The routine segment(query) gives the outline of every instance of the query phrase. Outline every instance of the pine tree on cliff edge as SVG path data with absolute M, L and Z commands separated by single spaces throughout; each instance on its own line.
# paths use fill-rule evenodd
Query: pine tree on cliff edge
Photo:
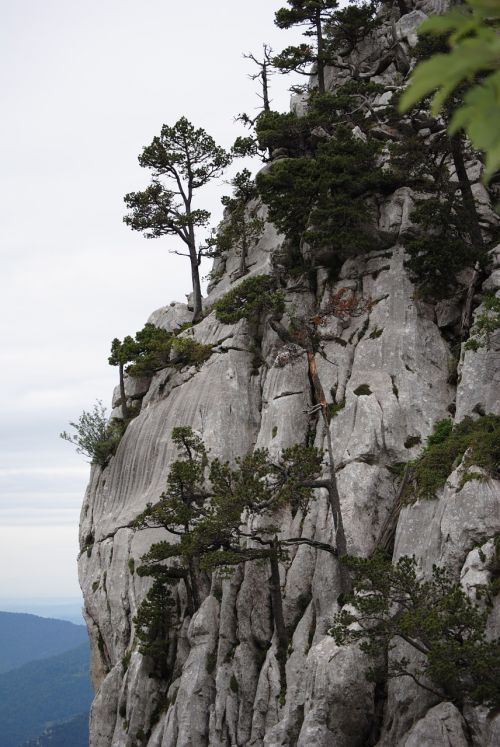
M 320 94 L 325 93 L 325 81 L 324 70 L 330 59 L 324 35 L 323 24 L 330 19 L 332 13 L 338 6 L 337 0 L 287 0 L 288 8 L 280 8 L 275 15 L 275 24 L 281 29 L 288 29 L 294 26 L 300 26 L 305 27 L 303 35 L 313 39 L 313 44 L 307 43 L 287 47 L 278 55 L 273 58 L 273 65 L 284 73 L 293 71 L 305 75 L 310 76 L 309 65 L 316 65 L 316 69 L 318 89 Z
M 183 116 L 172 126 L 163 125 L 160 135 L 155 137 L 150 145 L 145 147 L 139 158 L 140 165 L 152 171 L 152 182 L 144 191 L 128 193 L 124 199 L 131 212 L 124 217 L 124 222 L 134 230 L 141 231 L 146 238 L 155 238 L 166 235 L 176 235 L 182 240 L 188 249 L 187 253 L 174 250 L 174 253 L 189 257 L 190 262 L 194 297 L 194 322 L 201 318 L 202 302 L 199 269 L 203 248 L 198 245 L 195 234 L 196 229 L 207 225 L 211 214 L 207 210 L 193 208 L 194 192 L 221 175 L 224 169 L 231 163 L 232 157 L 222 148 L 201 128 L 197 129 Z

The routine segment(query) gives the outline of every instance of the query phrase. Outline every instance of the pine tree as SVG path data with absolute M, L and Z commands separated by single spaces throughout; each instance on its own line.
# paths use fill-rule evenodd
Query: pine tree
M 175 235 L 187 246 L 187 253 L 174 250 L 176 254 L 189 257 L 194 297 L 194 309 L 193 318 L 196 322 L 201 318 L 202 302 L 199 269 L 202 251 L 196 240 L 196 229 L 206 226 L 211 215 L 207 210 L 194 208 L 194 196 L 197 190 L 219 177 L 232 160 L 232 156 L 222 148 L 202 129 L 196 129 L 184 116 L 172 126 L 163 125 L 160 135 L 154 138 L 151 144 L 144 148 L 139 158 L 140 165 L 152 171 L 152 182 L 144 191 L 128 193 L 124 199 L 131 212 L 124 217 L 124 222 L 134 230 L 141 231 L 146 238 L 155 238 L 166 235 Z
M 323 27 L 325 22 L 329 20 L 333 11 L 339 6 L 337 0 L 287 0 L 288 7 L 284 7 L 278 10 L 275 15 L 275 24 L 282 29 L 288 29 L 294 26 L 304 27 L 304 36 L 313 39 L 313 43 L 305 43 L 285 48 L 281 53 L 273 58 L 273 63 L 276 68 L 286 73 L 291 71 L 310 76 L 310 66 L 315 64 L 319 94 L 325 93 L 325 67 L 331 60 L 331 55 L 325 40 Z

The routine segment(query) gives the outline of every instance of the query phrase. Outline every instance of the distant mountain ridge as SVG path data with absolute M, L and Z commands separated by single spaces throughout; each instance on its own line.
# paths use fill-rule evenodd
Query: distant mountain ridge
M 0 648 L 0 673 L 8 672 L 34 660 L 39 660 L 71 650 L 86 642 L 88 638 L 85 626 L 75 624 L 61 620 L 39 617 L 35 615 L 0 611 L 0 640 L 2 644 Z
M 21 747 L 88 747 L 89 741 L 89 727 L 88 723 L 89 719 L 88 712 L 77 716 L 68 721 L 56 725 L 48 728 L 39 737 L 31 739 L 24 743 Z
M 29 740 L 34 740 L 34 745 L 65 745 L 65 747 L 79 747 L 87 726 L 88 712 L 93 695 L 89 675 L 89 644 L 85 643 L 78 647 L 58 655 L 43 660 L 30 662 L 17 669 L 0 674 L 0 747 L 19 747 Z

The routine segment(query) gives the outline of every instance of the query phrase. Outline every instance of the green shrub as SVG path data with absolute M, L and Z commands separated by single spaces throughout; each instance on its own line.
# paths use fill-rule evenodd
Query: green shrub
M 193 337 L 175 337 L 172 342 L 172 352 L 174 356 L 174 361 L 177 365 L 184 366 L 191 366 L 189 365 L 200 366 L 212 355 L 212 349 L 210 345 L 205 345 L 198 342 Z
M 267 172 L 262 172 L 257 176 L 256 183 L 263 202 L 269 207 L 269 218 L 292 246 L 299 246 L 303 239 L 315 250 L 315 254 L 336 255 L 343 258 L 376 248 L 378 240 L 367 217 L 366 198 L 374 191 L 385 190 L 392 177 L 384 173 L 375 162 L 381 144 L 372 139 L 367 142 L 354 138 L 348 128 L 338 126 L 332 138 L 318 144 L 313 155 L 275 161 Z
M 146 323 L 142 330 L 137 332 L 134 340 L 131 338 L 125 338 L 124 343 L 129 340 L 129 354 L 128 361 L 130 365 L 125 369 L 128 375 L 136 377 L 149 376 L 168 365 L 173 337 L 175 336 L 171 333 L 150 323 Z
M 270 275 L 257 275 L 245 279 L 215 303 L 216 318 L 224 324 L 233 324 L 244 318 L 250 321 L 257 321 L 262 313 L 283 314 L 285 306 L 284 295 L 282 291 L 276 289 L 276 281 Z
M 345 408 L 345 400 L 341 400 L 340 402 L 334 403 L 328 403 L 326 412 L 329 421 L 331 421 L 339 412 Z
M 477 419 L 467 417 L 459 423 L 453 426 L 450 420 L 442 420 L 437 422 L 433 433 L 429 438 L 422 454 L 413 464 L 413 471 L 416 494 L 419 498 L 430 499 L 435 498 L 437 491 L 444 486 L 449 475 L 467 452 L 464 462 L 465 467 L 474 465 L 483 469 L 489 474 L 494 475 L 498 472 L 500 465 L 500 416 L 488 415 Z
M 90 457 L 91 463 L 105 467 L 116 451 L 127 425 L 122 420 L 114 418 L 108 421 L 105 408 L 99 400 L 91 411 L 84 411 L 77 422 L 69 422 L 76 432 L 72 435 L 63 430 L 60 437 L 76 446 L 77 453 Z
M 369 678 L 376 681 L 388 677 L 409 677 L 419 685 L 434 692 L 442 699 L 450 699 L 460 707 L 467 701 L 495 708 L 500 707 L 500 680 L 498 676 L 498 661 L 500 654 L 500 639 L 488 640 L 486 634 L 487 612 L 469 599 L 459 584 L 454 582 L 448 571 L 434 566 L 431 580 L 418 580 L 415 558 L 404 556 L 394 565 L 381 553 L 369 559 L 350 557 L 343 559 L 353 575 L 353 590 L 346 600 L 348 606 L 335 616 L 334 625 L 330 633 L 339 645 L 359 642 L 362 651 L 372 657 L 375 663 L 369 672 Z M 393 643 L 399 637 L 423 655 L 417 665 L 404 656 L 398 657 Z M 382 665 L 392 647 L 393 651 L 387 670 Z
M 472 331 L 472 336 L 465 345 L 466 349 L 475 351 L 482 347 L 489 348 L 491 335 L 495 332 L 500 329 L 500 298 L 496 296 L 495 291 L 489 291 L 484 294 L 482 301 L 483 309 L 476 319 Z
M 484 252 L 471 245 L 469 236 L 470 228 L 470 218 L 458 194 L 452 192 L 444 196 L 435 195 L 431 198 L 417 201 L 415 209 L 411 212 L 411 220 L 420 227 L 419 235 L 406 241 L 405 248 L 409 256 L 406 266 L 413 272 L 420 287 L 420 292 L 424 297 L 443 298 L 456 293 L 456 275 L 463 269 L 473 266 L 475 262 L 484 260 Z

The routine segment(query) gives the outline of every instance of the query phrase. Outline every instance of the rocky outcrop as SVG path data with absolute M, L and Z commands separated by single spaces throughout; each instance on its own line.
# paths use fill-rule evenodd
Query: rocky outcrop
M 367 658 L 355 647 L 338 647 L 328 632 L 339 605 L 340 580 L 337 559 L 303 544 L 280 566 L 285 618 L 290 640 L 286 669 L 286 698 L 281 694 L 266 567 L 250 562 L 224 578 L 215 573 L 198 610 L 189 617 L 181 583 L 176 591 L 175 659 L 173 680 L 167 690 L 137 650 L 133 618 L 151 582 L 134 572 L 139 559 L 164 532 L 131 527 L 134 518 L 164 490 L 171 462 L 177 457 L 169 435 L 175 425 L 189 425 L 202 436 L 211 455 L 227 461 L 263 445 L 275 453 L 288 446 L 309 441 L 325 449 L 325 432 L 314 412 L 306 359 L 300 350 L 283 366 L 283 343 L 265 322 L 257 331 L 243 321 L 231 326 L 219 323 L 210 308 L 236 281 L 239 259 L 230 255 L 216 261 L 203 321 L 183 333 L 212 348 L 211 358 L 200 367 L 166 367 L 150 380 L 128 380 L 125 394 L 141 408 L 127 428 L 115 456 L 105 469 L 94 467 L 82 510 L 79 570 L 93 652 L 93 676 L 96 692 L 91 721 L 91 747 L 263 747 L 335 747 L 445 745 L 498 745 L 500 720 L 477 708 L 461 714 L 452 703 L 438 703 L 405 679 L 390 682 L 381 720 L 381 696 L 366 679 Z M 457 361 L 456 314 L 420 301 L 405 265 L 405 238 L 413 232 L 410 217 L 414 196 L 409 188 L 401 188 L 377 203 L 378 229 L 388 246 L 347 260 L 333 282 L 322 268 L 317 270 L 315 287 L 284 276 L 288 309 L 305 316 L 324 308 L 338 292 L 353 293 L 360 300 L 356 315 L 326 316 L 317 364 L 327 399 L 338 406 L 330 424 L 348 551 L 366 557 L 374 550 L 398 497 L 399 483 L 394 467 L 418 456 L 437 419 L 499 412 L 500 348 L 496 338 L 480 352 L 461 350 Z M 396 512 L 394 557 L 415 555 L 421 574 L 429 573 L 434 562 L 448 567 L 468 592 L 491 575 L 493 538 L 500 530 L 500 482 L 491 478 L 463 482 L 459 464 L 435 500 L 417 500 Z M 423 1 L 393 24 L 390 18 L 349 57 L 349 64 L 376 81 L 399 85 L 405 76 L 401 59 L 410 54 L 418 21 L 437 4 Z M 306 515 L 284 509 L 279 519 L 282 534 L 333 542 L 333 529 L 326 496 L 319 495 Z M 282 240 L 270 223 L 248 257 L 249 274 L 271 273 L 281 257 Z M 191 318 L 186 305 L 176 303 L 154 312 L 149 321 L 173 330 Z M 489 619 L 491 635 L 500 632 L 500 606 L 496 604 Z M 486 288 L 500 288 L 497 253 Z M 331 85 L 347 77 L 345 63 L 329 72 Z M 395 52 L 384 69 L 372 71 L 387 49 Z

